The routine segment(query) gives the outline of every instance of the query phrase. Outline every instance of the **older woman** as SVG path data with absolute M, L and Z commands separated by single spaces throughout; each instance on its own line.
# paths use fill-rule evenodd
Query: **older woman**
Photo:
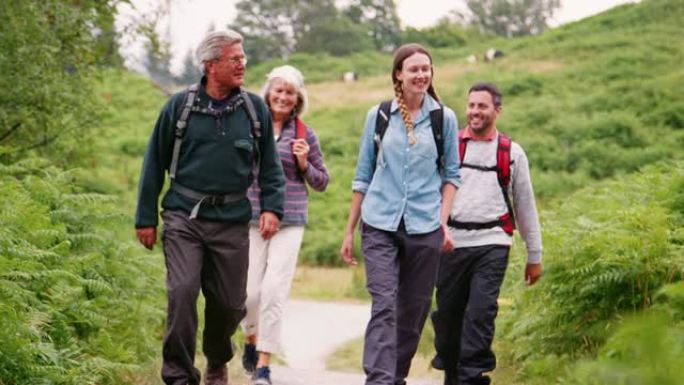
M 460 183 L 456 135 L 457 125 L 455 113 L 440 103 L 432 83 L 433 75 L 432 58 L 426 49 L 417 44 L 405 44 L 395 52 L 391 76 L 394 88 L 395 99 L 370 109 L 361 141 L 355 176 L 352 185 L 353 192 L 348 221 L 340 254 L 348 264 L 356 264 L 353 254 L 353 233 L 360 217 L 362 221 L 361 236 L 368 290 L 372 298 L 371 316 L 365 334 L 363 361 L 367 385 L 404 385 L 430 306 L 441 251 L 453 248 L 446 224 L 453 198 Z M 376 134 L 378 125 L 385 121 L 385 136 Z
M 294 67 L 286 65 L 273 69 L 268 75 L 262 94 L 271 112 L 276 143 L 286 180 L 285 212 L 281 222 L 281 229 L 270 238 L 259 220 L 259 187 L 255 182 L 247 192 L 252 204 L 253 220 L 250 229 L 250 246 L 246 309 L 247 313 L 242 325 L 247 337 L 242 363 L 245 369 L 254 375 L 256 385 L 271 385 L 269 365 L 271 354 L 279 349 L 283 306 L 290 289 L 303 236 L 308 213 L 308 195 L 307 184 L 316 191 L 323 191 L 327 186 L 329 179 L 316 134 L 299 119 L 307 107 L 307 96 L 302 74 Z

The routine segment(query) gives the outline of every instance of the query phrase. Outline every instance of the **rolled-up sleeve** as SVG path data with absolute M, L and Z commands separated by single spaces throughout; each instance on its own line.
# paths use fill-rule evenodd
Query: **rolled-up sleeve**
M 378 107 L 378 105 L 369 110 L 366 119 L 363 135 L 360 143 L 355 176 L 352 182 L 352 191 L 357 192 L 366 193 L 370 185 L 373 175 L 375 167 L 375 154 L 373 138 L 375 130 L 375 123 Z
M 461 187 L 462 181 L 460 174 L 460 164 L 458 150 L 458 138 L 457 134 L 458 130 L 458 123 L 455 113 L 450 108 L 444 107 L 444 156 L 443 183 L 449 183 L 457 187 Z

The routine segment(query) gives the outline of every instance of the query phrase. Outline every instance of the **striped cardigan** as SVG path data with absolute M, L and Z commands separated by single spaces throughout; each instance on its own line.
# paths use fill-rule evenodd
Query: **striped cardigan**
M 283 129 L 276 143 L 278 154 L 282 164 L 286 182 L 284 215 L 281 221 L 281 225 L 305 225 L 308 220 L 308 191 L 306 184 L 317 191 L 324 191 L 329 181 L 329 175 L 323 159 L 318 140 L 313 130 L 307 125 L 307 141 L 310 147 L 307 171 L 303 174 L 297 166 L 290 144 L 295 138 L 295 120 L 291 119 L 283 125 Z M 259 198 L 260 190 L 255 178 L 253 183 L 248 190 L 248 194 L 252 207 L 252 222 L 258 222 L 261 211 Z

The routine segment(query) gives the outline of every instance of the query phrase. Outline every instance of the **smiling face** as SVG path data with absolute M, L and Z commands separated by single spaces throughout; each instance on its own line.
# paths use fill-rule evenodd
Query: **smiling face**
M 501 112 L 501 106 L 495 106 L 492 95 L 486 91 L 474 91 L 469 94 L 466 115 L 467 113 L 468 124 L 472 133 L 479 137 L 487 137 L 495 127 L 496 120 Z
M 272 82 L 272 84 L 268 92 L 267 101 L 272 115 L 275 120 L 281 121 L 286 119 L 291 116 L 297 104 L 298 96 L 296 88 L 292 85 L 281 79 L 276 78 Z
M 395 72 L 395 76 L 398 81 L 401 82 L 404 93 L 411 94 L 422 94 L 426 93 L 431 84 L 432 76 L 432 64 L 430 59 L 425 53 L 416 52 L 404 60 L 400 69 Z
M 217 59 L 208 61 L 206 65 L 207 76 L 213 81 L 221 87 L 225 89 L 234 89 L 242 86 L 244 82 L 245 71 L 246 67 L 246 57 L 241 43 L 237 43 L 226 46 L 222 49 L 220 57 Z

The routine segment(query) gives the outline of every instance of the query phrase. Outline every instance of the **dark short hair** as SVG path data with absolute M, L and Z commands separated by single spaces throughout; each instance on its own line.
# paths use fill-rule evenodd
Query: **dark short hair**
M 478 82 L 469 89 L 468 94 L 469 96 L 473 92 L 484 91 L 488 92 L 492 98 L 495 107 L 500 107 L 502 104 L 502 96 L 497 86 L 493 83 L 482 82 Z

